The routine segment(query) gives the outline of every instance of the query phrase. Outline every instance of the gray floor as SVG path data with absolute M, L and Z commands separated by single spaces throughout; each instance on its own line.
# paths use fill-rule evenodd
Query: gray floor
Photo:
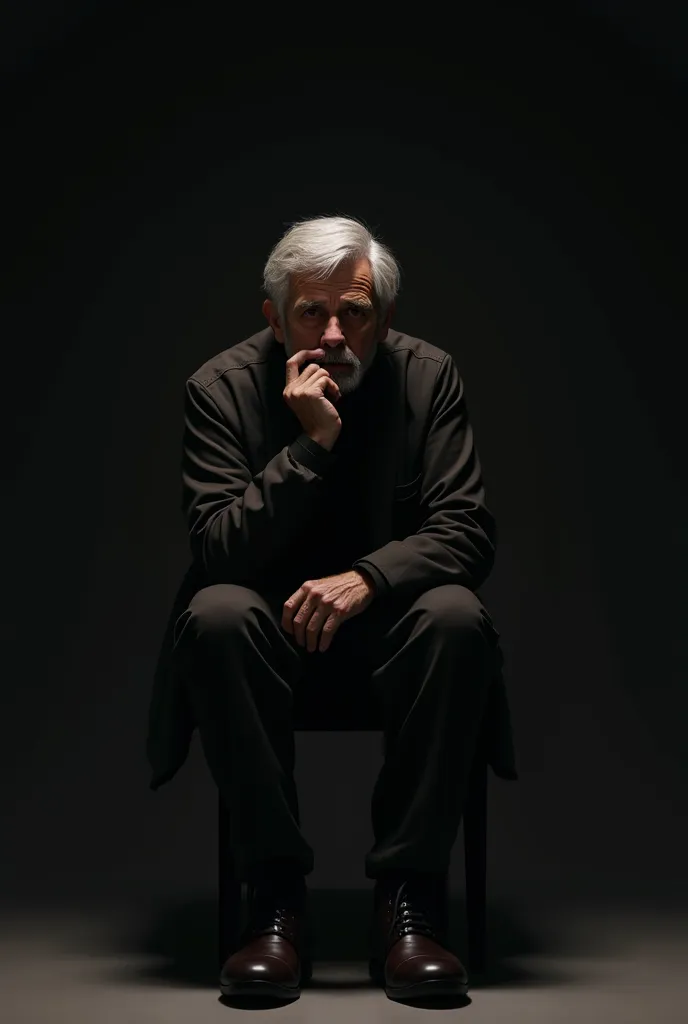
M 662 1022 L 673 1024 L 688 1021 L 688 916 L 683 910 L 646 906 L 640 909 L 576 905 L 539 909 L 490 904 L 491 967 L 485 978 L 474 978 L 467 998 L 434 1007 L 393 1003 L 367 980 L 365 944 L 370 892 L 316 892 L 311 895 L 317 946 L 313 982 L 295 1003 L 246 1008 L 223 999 L 217 990 L 215 964 L 215 906 L 212 896 L 195 900 L 97 904 L 83 910 L 10 908 L 4 911 L 0 941 L 0 1017 L 9 1024 L 84 1024 L 204 1022 L 252 1012 L 252 1020 L 346 1020 L 392 1021 L 418 1019 L 442 1009 L 454 1015 L 462 1012 L 478 1023 L 503 1021 L 553 1024 Z M 459 897 L 452 903 L 453 941 L 460 956 L 465 954 L 463 903 Z

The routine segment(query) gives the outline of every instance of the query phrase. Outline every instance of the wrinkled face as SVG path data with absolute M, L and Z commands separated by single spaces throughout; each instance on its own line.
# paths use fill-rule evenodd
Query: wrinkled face
M 316 361 L 326 367 L 344 395 L 355 389 L 373 360 L 380 340 L 386 338 L 392 310 L 382 320 L 375 310 L 372 272 L 369 261 L 363 258 L 342 264 L 326 279 L 293 278 L 286 306 L 286 317 L 282 319 L 271 301 L 266 299 L 263 309 L 277 340 L 285 346 L 288 358 L 301 349 L 325 348 L 325 354 Z

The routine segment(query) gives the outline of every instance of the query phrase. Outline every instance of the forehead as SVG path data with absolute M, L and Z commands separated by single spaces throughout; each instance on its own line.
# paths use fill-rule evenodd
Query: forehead
M 372 299 L 373 295 L 373 281 L 371 268 L 368 260 L 363 258 L 358 260 L 345 263 L 336 268 L 330 276 L 320 280 L 305 276 L 295 277 L 292 281 L 291 293 L 294 300 L 307 299 L 311 300 L 336 298 L 344 295 L 352 297 L 357 296 Z

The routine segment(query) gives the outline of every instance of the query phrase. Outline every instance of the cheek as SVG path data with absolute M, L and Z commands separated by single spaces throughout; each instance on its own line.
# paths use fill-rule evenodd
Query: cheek
M 375 327 L 375 320 L 367 320 L 363 321 L 351 318 L 345 328 L 351 333 L 361 337 L 365 337 L 374 333 Z
M 377 325 L 376 321 L 372 320 L 367 322 L 358 329 L 356 333 L 364 342 L 372 341 L 376 335 Z
M 314 326 L 317 326 L 313 322 L 300 320 L 289 326 L 289 332 L 291 340 L 297 344 L 301 341 L 304 341 L 312 337 Z
M 354 353 L 360 358 L 365 357 L 375 341 L 375 325 L 367 324 L 364 327 L 357 330 L 348 332 L 347 342 Z

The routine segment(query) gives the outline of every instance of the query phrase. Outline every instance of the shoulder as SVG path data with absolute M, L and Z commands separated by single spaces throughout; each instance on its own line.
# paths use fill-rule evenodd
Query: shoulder
M 226 375 L 253 367 L 266 366 L 274 355 L 279 344 L 275 339 L 271 329 L 267 328 L 219 352 L 208 359 L 188 378 L 207 388 Z
M 389 373 L 407 393 L 422 395 L 430 395 L 442 386 L 441 382 L 447 379 L 458 380 L 458 371 L 450 354 L 443 349 L 422 339 L 397 331 L 390 331 L 386 340 L 379 345 Z
M 424 361 L 434 364 L 436 369 L 447 358 L 448 354 L 445 350 L 424 340 L 399 331 L 390 330 L 386 339 L 379 347 L 391 358 L 403 361 L 410 365 L 417 362 Z

